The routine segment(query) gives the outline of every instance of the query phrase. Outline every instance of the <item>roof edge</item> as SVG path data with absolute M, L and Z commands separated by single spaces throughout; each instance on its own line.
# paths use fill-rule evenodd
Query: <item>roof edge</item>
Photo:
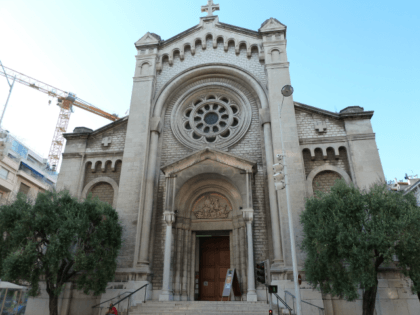
M 93 136 L 112 128 L 117 126 L 127 121 L 128 121 L 128 115 L 126 116 L 121 118 L 104 126 L 93 131 L 88 133 L 87 132 L 79 133 L 64 133 L 63 136 L 66 140 L 73 140 L 78 138 L 81 139 L 90 138 L 88 137 Z
M 294 102 L 295 108 L 301 109 L 304 110 L 323 115 L 331 117 L 337 119 L 371 119 L 374 113 L 374 111 L 353 112 L 354 113 L 336 113 L 325 110 L 305 104 L 298 102 Z

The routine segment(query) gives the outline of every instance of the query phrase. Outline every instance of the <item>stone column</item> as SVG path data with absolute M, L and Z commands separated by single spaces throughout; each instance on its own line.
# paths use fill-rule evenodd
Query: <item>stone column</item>
M 188 295 L 187 297 L 188 291 L 187 285 L 188 273 L 188 268 L 190 261 L 189 262 L 190 250 L 189 244 L 190 236 L 191 234 L 189 230 L 185 230 L 184 233 L 184 253 L 182 259 L 183 257 L 183 266 L 182 283 L 181 300 L 183 301 L 187 301 L 188 299 Z
M 252 191 L 251 178 L 252 174 L 247 171 L 246 176 L 247 198 L 245 202 L 246 208 L 242 210 L 243 218 L 246 224 L 247 242 L 248 251 L 247 272 L 247 301 L 257 301 L 257 296 L 255 286 L 254 265 L 253 242 L 253 237 L 252 224 L 254 211 L 252 207 Z
M 196 240 L 196 232 L 191 232 L 191 253 L 190 258 L 191 256 L 190 263 L 191 268 L 190 271 L 190 286 L 189 299 L 194 302 L 195 290 L 195 262 Z
M 264 132 L 265 153 L 266 157 L 267 167 L 268 184 L 269 196 L 270 212 L 273 248 L 273 256 L 274 256 L 272 265 L 276 268 L 280 267 L 284 261 L 283 257 L 282 248 L 280 226 L 279 214 L 276 193 L 274 185 L 273 172 L 272 165 L 274 164 L 273 159 L 273 153 L 271 131 L 271 122 L 269 108 L 260 109 L 260 117 Z
M 183 240 L 184 230 L 180 227 L 177 228 L 176 249 L 176 269 L 174 285 L 174 300 L 176 301 L 180 301 L 181 287 L 181 274 L 182 268 L 181 263 L 181 259 L 183 255 Z
M 143 219 L 141 233 L 141 244 L 139 258 L 138 262 L 143 265 L 149 265 L 149 253 L 150 235 L 152 214 L 153 206 L 154 184 L 156 176 L 156 168 L 157 152 L 159 137 L 160 130 L 156 128 L 157 129 L 151 130 L 150 153 L 148 163 L 148 168 L 146 180 L 145 197 L 143 212 Z
M 170 274 L 171 260 L 172 236 L 172 225 L 175 221 L 175 213 L 171 211 L 164 211 L 164 219 L 166 223 L 165 251 L 164 254 L 164 263 L 163 278 L 162 291 L 159 297 L 159 301 L 169 301 L 173 300 L 173 294 L 171 284 Z
M 240 251 L 240 261 L 241 267 L 240 272 L 241 270 L 242 284 L 242 293 L 241 291 L 243 298 L 245 295 L 247 286 L 246 259 L 246 244 L 245 231 L 245 227 L 243 226 L 243 222 L 240 223 L 242 223 L 238 230 L 239 241 Z
M 175 221 L 174 205 L 175 191 L 176 181 L 176 177 L 171 178 L 167 175 L 166 180 L 165 205 L 164 218 L 163 218 L 166 223 L 165 252 L 164 250 L 164 266 L 163 275 L 162 292 L 159 297 L 159 301 L 169 301 L 173 300 L 171 269 L 172 242 L 172 226 Z

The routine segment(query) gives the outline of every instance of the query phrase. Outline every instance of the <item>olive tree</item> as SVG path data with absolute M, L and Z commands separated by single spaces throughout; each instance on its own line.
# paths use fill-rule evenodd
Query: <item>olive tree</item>
M 341 297 L 351 301 L 358 298 L 358 289 L 362 289 L 363 315 L 373 315 L 378 285 L 378 273 L 381 267 L 388 266 L 398 268 L 414 281 L 413 292 L 419 292 L 420 286 L 420 267 L 415 263 L 420 257 L 420 210 L 416 205 L 416 201 L 413 195 L 404 195 L 399 192 L 390 191 L 384 183 L 376 184 L 367 190 L 361 190 L 353 185 L 348 185 L 342 180 L 338 180 L 328 193 L 317 192 L 314 197 L 307 199 L 305 209 L 302 213 L 301 220 L 303 227 L 303 239 L 302 248 L 307 254 L 304 265 L 307 279 L 314 287 L 319 287 L 323 293 Z
M 110 205 L 90 197 L 80 202 L 66 191 L 57 192 L 53 191 L 39 194 L 36 199 L 31 201 L 24 194 L 19 194 L 14 202 L 0 207 L 0 239 L 0 276 L 2 280 L 20 284 L 25 283 L 30 286 L 29 294 L 35 296 L 39 293 L 41 281 L 45 281 L 47 292 L 49 296 L 49 307 L 50 315 L 58 315 L 58 297 L 65 283 L 71 281 L 75 283 L 78 289 L 87 294 L 92 293 L 96 295 L 105 291 L 106 284 L 113 279 L 117 264 L 116 260 L 121 244 L 122 228 L 118 221 L 118 214 Z

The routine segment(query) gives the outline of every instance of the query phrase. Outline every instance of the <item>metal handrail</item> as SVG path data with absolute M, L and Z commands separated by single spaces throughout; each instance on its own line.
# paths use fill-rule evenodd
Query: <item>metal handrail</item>
M 94 308 L 100 305 L 113 300 L 116 298 L 114 297 L 112 298 L 107 300 L 96 305 L 92 306 L 92 308 Z M 128 293 L 132 293 L 131 291 L 128 291 L 121 293 L 116 296 L 117 297 L 121 296 Z
M 117 303 L 113 303 L 113 307 L 117 305 L 124 300 L 132 296 L 133 294 L 146 287 L 150 284 L 148 283 L 138 289 L 130 293 L 130 294 L 116 302 Z M 92 308 L 95 308 L 102 304 L 103 304 L 110 301 L 114 299 L 115 297 L 113 298 L 108 300 L 100 303 L 96 305 L 92 306 Z M 144 302 L 143 300 L 144 304 L 146 301 L 146 297 L 147 289 L 145 289 Z M 128 315 L 128 310 L 130 306 L 130 300 L 128 300 L 127 309 L 127 313 Z M 126 293 L 129 293 L 129 291 L 128 291 L 116 296 L 118 297 Z
M 288 309 L 290 315 L 291 315 L 292 309 L 282 298 L 275 293 L 272 293 L 277 299 L 278 314 L 280 314 L 279 305 L 278 301 L 280 300 L 284 306 Z
M 306 301 L 302 300 L 301 301 L 302 303 L 306 303 L 307 304 L 315 307 L 318 308 L 320 314 L 325 314 L 324 311 L 326 310 L 323 308 L 318 306 Z M 294 298 L 295 299 L 297 298 L 294 295 L 287 291 L 284 291 L 286 296 L 286 294 L 288 294 Z

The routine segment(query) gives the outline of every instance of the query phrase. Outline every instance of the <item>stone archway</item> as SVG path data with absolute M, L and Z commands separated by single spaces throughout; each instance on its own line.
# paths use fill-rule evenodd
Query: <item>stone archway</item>
M 88 183 L 84 188 L 81 195 L 81 198 L 85 199 L 86 198 L 89 191 L 96 185 L 102 182 L 111 185 L 111 186 L 113 190 L 113 195 L 112 208 L 116 208 L 118 196 L 118 192 L 119 188 L 117 182 L 111 178 L 107 177 L 98 177 Z
M 253 218 L 251 176 L 256 170 L 256 163 L 225 152 L 207 148 L 196 152 L 178 161 L 162 167 L 166 177 L 165 209 L 164 216 L 167 226 L 165 245 L 164 273 L 163 277 L 162 292 L 159 298 L 161 301 L 173 299 L 182 300 L 195 299 L 192 295 L 195 281 L 196 266 L 195 262 L 198 246 L 195 233 L 207 233 L 222 231 L 228 232 L 230 248 L 230 265 L 237 269 L 244 299 L 251 301 L 257 300 L 253 270 L 252 222 Z M 174 245 L 172 254 L 172 233 Z M 174 260 L 171 264 L 172 256 Z
M 328 179 L 330 182 L 331 180 L 335 180 L 334 178 L 338 179 L 338 176 L 346 181 L 349 185 L 352 181 L 350 177 L 343 169 L 327 164 L 321 166 L 316 168 L 310 172 L 307 178 L 306 183 L 307 192 L 309 193 L 309 196 L 313 196 L 314 192 L 313 186 L 314 178 L 319 174 L 326 171 L 333 173 L 331 177 L 330 175 Z

